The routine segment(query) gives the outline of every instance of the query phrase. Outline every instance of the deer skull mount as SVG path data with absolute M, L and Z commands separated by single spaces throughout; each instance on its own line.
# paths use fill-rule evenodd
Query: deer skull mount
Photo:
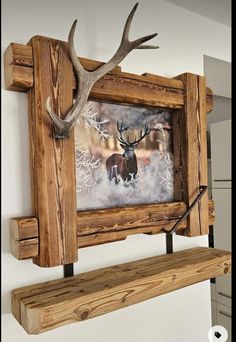
M 78 88 L 76 98 L 71 109 L 70 110 L 64 120 L 59 117 L 53 110 L 50 104 L 50 97 L 47 98 L 46 104 L 46 108 L 51 119 L 52 119 L 54 128 L 54 137 L 60 139 L 69 138 L 69 131 L 75 124 L 78 118 L 83 111 L 88 99 L 89 94 L 96 81 L 97 81 L 119 64 L 128 54 L 130 52 L 135 49 L 155 49 L 159 46 L 145 45 L 143 44 L 156 36 L 156 33 L 139 38 L 133 41 L 129 41 L 129 33 L 132 20 L 138 5 L 138 3 L 136 3 L 128 17 L 125 24 L 120 45 L 112 58 L 106 63 L 97 69 L 91 72 L 85 70 L 82 66 L 77 56 L 74 46 L 74 36 L 77 20 L 75 20 L 69 32 L 68 41 L 69 50 L 71 61 L 75 70 L 78 81 Z

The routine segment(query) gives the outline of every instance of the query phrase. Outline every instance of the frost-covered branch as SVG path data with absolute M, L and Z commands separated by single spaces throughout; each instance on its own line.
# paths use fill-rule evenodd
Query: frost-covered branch
M 100 159 L 95 159 L 95 157 L 89 155 L 89 151 L 80 147 L 76 146 L 75 155 L 76 166 L 77 182 L 77 191 L 80 192 L 87 190 L 87 191 L 96 184 L 96 180 L 93 179 L 93 170 L 99 168 L 101 165 Z
M 105 118 L 104 119 L 99 121 L 97 118 L 98 113 L 94 111 L 93 107 L 91 103 L 88 103 L 85 108 L 81 115 L 81 116 L 85 121 L 85 127 L 87 128 L 91 128 L 95 129 L 102 139 L 108 139 L 113 136 L 108 133 L 108 129 L 103 127 L 103 125 L 109 123 L 110 121 L 109 119 Z
M 154 129 L 160 130 L 162 133 L 163 140 L 159 139 L 158 139 L 155 141 L 160 143 L 166 148 L 168 144 L 167 145 L 165 131 L 163 127 L 163 124 L 161 123 L 157 123 L 154 127 Z
M 163 170 L 165 171 L 159 172 L 159 175 L 161 179 L 160 184 L 162 184 L 164 188 L 166 188 L 170 190 L 173 190 L 173 163 L 170 157 L 170 155 L 168 152 L 164 157 L 165 162 L 168 166 Z
M 162 131 L 163 133 L 164 131 L 162 123 L 157 123 L 154 127 L 154 129 L 157 129 Z

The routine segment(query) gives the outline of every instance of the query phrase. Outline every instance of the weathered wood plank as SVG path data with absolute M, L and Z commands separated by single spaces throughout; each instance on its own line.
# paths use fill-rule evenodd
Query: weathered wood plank
M 121 72 L 120 67 L 116 67 L 107 75 L 96 83 L 93 88 L 90 95 L 90 99 L 99 100 L 110 101 L 127 104 L 141 104 L 145 100 L 146 105 L 163 107 L 168 108 L 182 108 L 184 101 L 184 89 L 182 81 L 146 73 L 142 75 L 137 75 Z M 26 91 L 33 86 L 33 66 L 32 51 L 31 47 L 15 43 L 11 43 L 6 50 L 4 55 L 5 69 L 5 85 L 6 89 L 16 91 Z M 81 63 L 85 69 L 90 71 L 94 70 L 104 63 L 83 58 L 80 58 Z M 213 103 L 211 90 L 207 87 L 207 93 L 206 97 L 207 103 L 207 112 L 211 111 Z M 73 80 L 73 88 L 76 89 L 77 83 L 74 75 Z M 136 87 L 136 91 L 132 92 L 132 87 Z M 104 88 L 106 86 L 106 92 Z
M 134 207 L 113 208 L 108 210 L 102 210 L 84 211 L 78 212 L 78 232 L 79 236 L 97 233 L 116 231 L 124 229 L 151 227 L 158 225 L 159 227 L 163 226 L 180 217 L 184 212 L 186 207 L 183 202 L 167 203 L 132 206 Z
M 32 217 L 28 217 L 24 218 L 20 217 L 17 217 L 10 220 L 10 227 L 11 239 L 16 240 L 22 240 L 31 238 L 36 237 L 38 237 L 38 221 L 36 218 Z
M 184 147 L 181 148 L 181 132 L 180 128 L 181 120 L 180 121 L 181 114 L 181 110 L 176 110 L 172 116 L 172 133 L 173 149 L 174 161 L 173 159 L 174 167 L 174 171 L 173 175 L 174 179 L 174 199 L 175 201 L 179 201 L 183 200 L 183 188 L 182 181 L 183 183 L 182 174 L 183 173 L 182 166 L 182 158 L 183 160 L 182 152 Z
M 138 105 L 142 105 L 154 107 L 167 108 L 171 109 L 174 108 L 181 108 L 183 105 L 183 94 L 181 94 L 181 90 L 176 90 L 172 88 L 163 86 L 148 80 L 148 78 L 141 76 L 126 73 L 122 72 L 121 74 L 106 74 L 103 78 L 96 82 L 90 93 L 89 99 L 94 100 L 100 100 L 119 103 L 119 104 Z
M 59 41 L 37 36 L 32 38 L 30 44 L 32 44 L 34 65 L 34 85 L 28 94 L 29 102 L 29 117 L 30 137 L 33 215 L 39 218 L 38 224 L 40 240 L 38 257 L 34 258 L 34 262 L 43 267 L 50 267 L 63 264 L 71 263 L 77 261 L 76 226 L 76 190 L 74 150 L 74 136 L 72 131 L 70 139 L 58 140 L 54 139 L 52 132 L 52 123 L 46 110 L 45 105 L 47 97 L 50 96 L 55 112 L 64 114 L 70 107 L 73 99 L 72 88 L 72 67 L 67 52 L 67 45 Z
M 5 88 L 8 90 L 26 92 L 33 87 L 33 70 L 32 66 L 33 64 L 32 48 L 24 45 L 19 44 L 11 43 L 7 48 L 4 53 L 4 68 L 5 84 Z
M 10 64 L 21 66 L 33 67 L 33 58 L 32 47 L 28 45 L 24 45 L 16 43 L 10 43 L 6 50 L 5 51 L 6 56 L 5 60 Z M 104 62 L 96 61 L 84 58 L 80 57 L 82 58 L 79 58 L 85 69 L 89 71 L 92 71 L 96 69 L 104 64 Z M 116 66 L 112 71 L 112 73 L 121 71 L 121 67 L 120 66 Z
M 169 87 L 177 90 L 177 89 L 181 90 L 181 93 L 184 93 L 183 81 L 173 78 L 169 78 L 145 72 L 141 75 L 144 76 L 150 81 L 154 81 L 152 82 L 157 83 L 166 87 Z
M 202 76 L 198 76 L 197 81 L 198 105 L 197 111 L 198 129 L 198 156 L 199 160 L 198 165 L 199 180 L 199 184 L 204 185 L 208 185 L 208 172 L 207 149 L 207 124 L 206 101 L 206 79 Z M 200 231 L 201 235 L 209 234 L 208 213 L 208 191 L 207 190 L 203 196 L 198 204 L 198 208 L 200 223 Z
M 226 274 L 231 271 L 231 252 L 211 248 L 199 247 L 170 254 L 154 257 L 101 269 L 71 277 L 28 286 L 12 291 L 12 312 L 18 321 L 29 334 L 38 334 L 55 328 L 59 326 L 88 319 L 170 292 L 208 279 Z
M 185 203 L 179 203 L 179 209 L 175 208 L 174 216 L 169 215 L 173 210 L 168 211 L 168 215 L 164 216 L 162 205 L 154 205 L 154 207 L 149 209 L 149 214 L 143 217 L 142 227 L 137 228 L 136 220 L 132 221 L 127 214 L 122 219 L 122 214 L 119 216 L 120 224 L 117 224 L 112 218 L 112 211 L 116 210 L 114 215 L 118 216 L 118 208 L 100 211 L 96 215 L 100 214 L 100 218 L 90 216 L 91 212 L 77 212 L 77 247 L 80 248 L 118 241 L 126 239 L 128 235 L 139 234 L 143 233 L 148 234 L 157 234 L 161 233 L 163 228 L 167 229 L 171 229 L 179 217 L 183 214 L 186 209 Z M 32 217 L 24 217 L 20 218 L 12 218 L 10 227 L 11 233 L 11 252 L 19 260 L 36 257 L 38 253 L 38 222 L 36 218 Z M 209 225 L 213 225 L 215 217 L 214 204 L 213 200 L 209 200 L 208 208 L 209 218 Z M 184 222 L 179 226 L 178 231 L 183 233 L 187 226 L 187 222 Z M 99 222 L 100 220 L 107 223 L 107 225 L 100 226 L 95 224 L 94 222 Z M 93 230 L 93 234 L 85 234 L 90 226 L 90 224 Z M 151 216 L 153 220 L 147 220 Z M 159 214 L 160 210 L 163 214 Z M 156 218 L 162 218 L 159 220 Z
M 5 86 L 6 90 L 16 91 L 21 92 L 26 92 L 33 87 L 33 68 L 24 67 L 15 65 L 10 65 L 4 68 L 5 80 Z
M 204 77 L 188 73 L 186 73 L 177 77 L 183 81 L 186 90 L 185 95 L 185 103 L 183 108 L 175 113 L 173 120 L 173 138 L 175 142 L 174 147 L 174 151 L 175 159 L 174 163 L 175 173 L 175 200 L 179 200 L 184 201 L 189 207 L 198 194 L 200 185 L 207 185 L 207 163 L 206 126 L 206 109 L 205 94 L 206 94 Z M 199 204 L 193 209 L 188 218 L 188 227 L 184 233 L 190 236 L 197 236 L 207 234 L 209 230 L 207 221 L 208 217 L 207 208 L 208 195 L 206 193 Z

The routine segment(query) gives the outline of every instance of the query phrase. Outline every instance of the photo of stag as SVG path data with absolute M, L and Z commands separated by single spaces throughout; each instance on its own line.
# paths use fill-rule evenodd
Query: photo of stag
M 114 179 L 116 184 L 118 184 L 120 176 L 123 181 L 130 181 L 131 179 L 135 179 L 138 171 L 137 160 L 135 153 L 135 150 L 138 146 L 141 140 L 145 138 L 145 136 L 149 134 L 150 130 L 146 124 L 144 133 L 140 132 L 140 138 L 136 140 L 130 141 L 129 136 L 126 141 L 122 135 L 123 132 L 128 130 L 130 127 L 124 127 L 122 122 L 120 126 L 117 121 L 117 129 L 120 134 L 121 135 L 117 138 L 123 150 L 124 150 L 122 154 L 114 153 L 106 159 L 106 167 L 109 180 L 111 181 Z
M 171 202 L 173 198 L 173 159 L 172 136 L 172 119 L 171 112 L 155 108 L 143 108 L 89 101 L 75 128 L 75 145 L 77 204 L 77 210 L 101 209 L 131 205 L 165 202 Z

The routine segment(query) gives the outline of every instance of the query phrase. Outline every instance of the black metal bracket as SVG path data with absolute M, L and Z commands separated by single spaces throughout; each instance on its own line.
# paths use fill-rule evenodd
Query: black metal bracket
M 74 264 L 72 263 L 70 264 L 63 265 L 64 277 L 65 278 L 67 277 L 74 276 Z
M 173 237 L 172 235 L 177 229 L 182 222 L 183 221 L 187 218 L 193 209 L 207 190 L 208 188 L 208 186 L 202 185 L 198 188 L 200 189 L 200 193 L 199 194 L 183 215 L 174 225 L 170 230 L 163 229 L 162 231 L 166 233 L 166 246 L 167 254 L 172 253 L 173 253 Z
M 200 191 L 199 195 L 196 198 L 184 214 L 175 224 L 172 228 L 173 229 L 169 230 L 163 229 L 163 233 L 164 232 L 167 234 L 171 234 L 175 232 L 178 227 L 189 215 L 204 194 L 208 188 L 209 187 L 204 185 L 199 187 Z
M 200 191 L 199 195 L 196 198 L 185 213 L 183 215 L 174 225 L 171 230 L 169 230 L 163 229 L 162 231 L 166 233 L 166 248 L 167 254 L 173 253 L 173 234 L 181 223 L 187 218 L 193 209 L 200 200 L 208 188 L 208 186 L 203 185 L 199 187 Z M 64 273 L 64 277 L 69 277 L 74 275 L 74 265 L 72 262 L 71 264 L 67 264 L 63 266 Z
M 209 233 L 208 237 L 209 245 L 210 248 L 214 248 L 214 236 L 213 225 L 210 225 L 209 228 Z M 213 284 L 217 283 L 216 282 L 216 278 L 211 278 L 210 281 Z

